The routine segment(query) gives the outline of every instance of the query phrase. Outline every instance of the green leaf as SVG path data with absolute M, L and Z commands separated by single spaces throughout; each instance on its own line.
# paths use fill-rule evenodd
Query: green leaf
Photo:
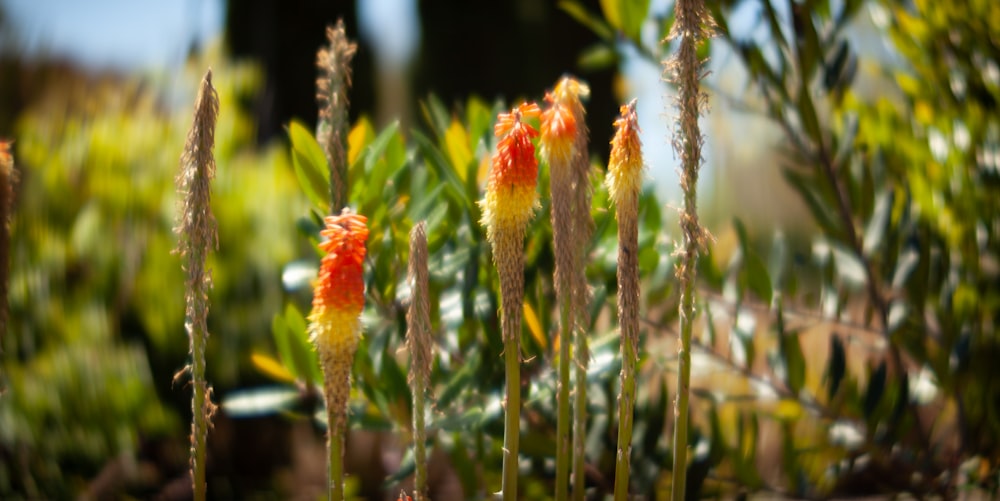
M 768 274 L 767 269 L 760 257 L 753 250 L 750 245 L 749 238 L 745 227 L 741 220 L 734 218 L 734 226 L 737 232 L 741 250 L 743 254 L 743 274 L 747 284 L 757 297 L 767 304 L 771 304 L 773 291 L 770 278 Z
M 796 190 L 811 212 L 813 219 L 823 230 L 825 234 L 833 238 L 838 238 L 841 234 L 837 224 L 831 207 L 825 204 L 820 196 L 814 189 L 814 180 L 801 173 L 788 169 L 783 169 L 783 175 L 788 183 Z
M 590 12 L 585 7 L 575 0 L 564 0 L 559 2 L 558 7 L 583 25 L 588 28 L 605 41 L 613 41 L 615 37 L 613 29 L 605 20 Z
M 282 314 L 278 313 L 273 316 L 272 321 L 272 334 L 281 363 L 291 372 L 293 376 L 299 379 L 303 379 L 303 374 L 299 372 L 292 354 L 290 335 L 290 331 L 286 323 Z
M 841 76 L 844 71 L 845 65 L 848 60 L 849 52 L 849 48 L 846 40 L 841 40 L 833 56 L 824 66 L 823 85 L 828 93 L 836 89 L 842 81 Z
M 617 1 L 621 14 L 622 30 L 628 38 L 637 43 L 641 41 L 641 34 L 642 26 L 647 16 L 650 2 L 650 0 L 619 0 Z M 707 42 L 701 45 L 708 46 Z
M 413 130 L 412 134 L 427 162 L 434 170 L 437 175 L 447 183 L 447 191 L 463 208 L 468 208 L 471 203 L 471 199 L 467 195 L 465 189 L 465 185 L 456 171 L 457 166 L 452 166 L 445 156 L 430 139 L 417 130 Z M 473 180 L 474 182 L 474 176 L 470 176 Z
M 292 409 L 301 398 L 301 394 L 297 389 L 288 387 L 265 387 L 252 389 L 236 390 L 228 394 L 223 400 L 221 405 L 224 411 L 230 416 L 239 418 L 258 417 L 272 415 Z
M 430 94 L 426 101 L 421 101 L 420 106 L 426 120 L 431 127 L 436 137 L 441 137 L 446 130 L 450 121 L 450 116 L 445 106 L 436 95 Z
M 620 30 L 622 30 L 623 24 L 623 17 L 622 8 L 623 0 L 600 0 L 601 9 L 604 17 L 613 28 Z
M 466 431 L 478 429 L 481 425 L 484 419 L 484 412 L 478 407 L 471 407 L 463 413 L 459 415 L 452 413 L 445 414 L 439 419 L 433 422 L 432 426 L 437 429 L 448 431 Z
M 492 136 L 492 126 L 494 114 L 491 108 L 479 98 L 471 97 L 468 101 L 466 107 L 466 128 L 469 138 L 469 145 L 470 151 L 475 152 L 480 143 L 484 138 Z
M 846 371 L 846 352 L 842 341 L 839 335 L 833 334 L 829 337 L 831 341 L 830 356 L 827 372 L 828 390 L 828 397 L 832 400 L 836 394 L 845 375 Z
M 302 314 L 293 304 L 289 303 L 286 307 L 284 319 L 288 329 L 289 346 L 296 369 L 296 373 L 309 381 L 320 383 L 323 378 L 319 367 L 318 358 L 309 338 L 306 321 Z
M 292 146 L 292 158 L 294 169 L 300 185 L 313 204 L 321 208 L 324 213 L 329 212 L 330 182 L 330 175 L 328 163 L 322 149 L 311 132 L 298 121 L 293 120 L 289 126 L 289 135 Z
M 414 449 L 411 443 L 405 450 L 404 456 L 400 464 L 395 472 L 385 478 L 383 482 L 383 486 L 386 490 L 398 488 L 399 483 L 415 473 L 416 466 Z M 402 495 L 399 499 L 405 499 Z
M 808 86 L 804 84 L 799 91 L 797 107 L 799 115 L 805 130 L 810 138 L 817 144 L 823 140 L 818 117 Z
M 838 244 L 834 243 L 831 247 L 836 268 L 837 274 L 844 283 L 856 287 L 862 287 L 866 282 L 867 276 L 864 265 L 856 255 L 851 251 Z
M 781 347 L 786 366 L 787 374 L 786 373 L 787 382 L 793 394 L 798 395 L 802 389 L 805 381 L 806 366 L 798 334 L 794 332 L 790 332 L 782 336 Z
M 581 70 L 593 72 L 609 69 L 617 64 L 618 60 L 618 54 L 608 43 L 603 41 L 594 44 L 584 49 L 578 57 L 577 63 Z
M 472 385 L 476 368 L 478 365 L 478 357 L 472 358 L 455 373 L 447 384 L 437 400 L 436 406 L 440 409 L 446 409 L 456 397 L 458 397 L 464 390 L 469 389 Z
M 887 227 L 892 209 L 894 197 L 891 190 L 881 191 L 876 198 L 875 207 L 871 218 L 866 227 L 863 239 L 863 251 L 866 256 L 871 256 L 881 245 L 888 230 Z
M 766 267 L 759 256 L 754 251 L 745 256 L 745 271 L 749 287 L 760 300 L 767 304 L 771 304 L 773 292 L 771 282 Z
M 870 418 L 874 412 L 881 400 L 885 389 L 887 374 L 886 362 L 883 360 L 872 374 L 866 391 L 863 403 L 863 410 L 865 418 Z
M 775 9 L 772 1 L 768 0 L 761 2 L 765 10 L 771 33 L 771 37 L 779 43 L 781 47 L 787 49 L 788 45 L 783 32 L 782 26 L 778 19 L 778 15 Z
M 365 177 L 364 182 L 355 183 L 354 190 L 361 190 L 361 193 L 352 193 L 352 196 L 359 196 L 362 201 L 362 212 L 371 216 L 377 207 L 388 203 L 384 196 L 387 181 L 403 163 L 400 158 L 399 150 L 401 146 L 402 140 L 397 134 L 399 122 L 395 121 L 384 129 L 369 146 L 364 155 L 365 160 L 364 167 Z M 394 159 L 389 159 L 389 150 L 397 150 L 393 152 Z M 395 144 L 395 149 L 389 146 Z

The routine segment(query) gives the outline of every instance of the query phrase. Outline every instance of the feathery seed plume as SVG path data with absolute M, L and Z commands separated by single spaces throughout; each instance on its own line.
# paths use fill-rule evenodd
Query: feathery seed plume
M 347 93 L 352 84 L 351 62 L 358 46 L 347 39 L 344 23 L 341 18 L 334 27 L 327 26 L 326 33 L 329 45 L 320 49 L 317 54 L 317 65 L 320 74 L 317 80 L 317 99 L 319 106 L 319 119 L 317 125 L 317 139 L 324 151 L 330 168 L 331 214 L 337 214 L 347 203 L 348 184 L 347 173 L 347 135 L 349 128 L 348 108 L 349 104 Z

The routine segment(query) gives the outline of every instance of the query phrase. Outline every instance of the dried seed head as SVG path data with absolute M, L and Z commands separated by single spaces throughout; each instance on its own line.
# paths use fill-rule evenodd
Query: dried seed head
M 427 236 L 424 222 L 420 222 L 410 232 L 410 253 L 408 271 L 411 293 L 411 298 L 407 316 L 407 343 L 411 356 L 411 363 L 409 378 L 411 384 L 418 383 L 414 391 L 424 391 L 429 385 L 432 360 L 432 349 L 430 315 Z
M 196 353 L 192 332 L 207 333 L 208 296 L 206 291 L 211 288 L 211 276 L 204 266 L 210 249 L 217 247 L 216 221 L 210 207 L 211 181 L 215 174 L 214 137 L 219 108 L 218 96 L 212 84 L 212 73 L 210 69 L 203 78 L 196 102 L 193 124 L 189 132 L 181 158 L 180 172 L 176 179 L 178 190 L 182 198 L 178 224 L 175 230 L 179 235 L 178 251 L 184 260 L 183 268 L 186 272 L 186 312 L 188 333 L 192 338 L 192 355 L 203 361 L 204 353 Z
M 347 151 L 346 142 L 349 125 L 348 111 L 349 105 L 347 93 L 351 86 L 351 62 L 358 46 L 347 39 L 343 19 L 337 21 L 336 27 L 327 27 L 326 33 L 329 45 L 320 49 L 317 54 L 317 66 L 319 70 L 317 81 L 317 101 L 319 105 L 319 118 L 317 126 L 317 138 L 326 155 L 330 170 L 331 196 L 331 214 L 336 214 L 346 203 L 348 181 L 347 176 Z

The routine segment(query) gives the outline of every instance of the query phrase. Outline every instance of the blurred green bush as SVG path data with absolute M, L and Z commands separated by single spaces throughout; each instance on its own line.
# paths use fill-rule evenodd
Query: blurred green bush
M 208 61 L 223 61 L 217 52 L 189 62 L 182 74 L 89 81 L 48 81 L 42 96 L 17 122 L 16 160 L 22 176 L 12 234 L 10 293 L 11 332 L 2 340 L 7 393 L 0 406 L 0 497 L 67 498 L 93 477 L 111 456 L 136 454 L 143 441 L 186 436 L 189 405 L 183 380 L 171 384 L 171 375 L 186 364 L 188 342 L 183 326 L 183 279 L 173 231 L 177 197 L 174 183 L 199 73 Z M 305 210 L 305 199 L 297 188 L 285 149 L 273 145 L 258 150 L 253 144 L 254 127 L 239 104 L 257 92 L 260 77 L 252 65 L 214 62 L 222 108 L 218 128 L 216 154 L 220 167 L 211 202 L 219 224 L 219 249 L 209 264 L 213 274 L 209 378 L 217 388 L 229 388 L 254 375 L 245 354 L 268 343 L 272 312 L 282 308 L 281 266 L 299 252 L 294 229 L 288 222 Z

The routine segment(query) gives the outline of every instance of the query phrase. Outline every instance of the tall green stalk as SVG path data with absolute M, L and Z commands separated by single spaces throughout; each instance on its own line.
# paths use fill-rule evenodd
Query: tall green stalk
M 504 501 L 514 501 L 518 499 L 518 463 L 521 398 L 520 391 L 520 343 L 518 335 L 518 339 L 505 339 L 504 344 L 506 376 L 506 396 L 503 468 L 502 491 Z
M 569 477 L 571 462 L 571 433 L 570 382 L 570 346 L 572 337 L 567 329 L 561 327 L 559 339 L 557 407 L 556 469 L 555 486 L 555 499 L 561 501 L 568 499 L 569 491 Z M 561 297 L 559 303 L 560 314 L 559 318 L 561 326 L 568 326 L 570 315 L 570 299 L 567 294 L 564 301 Z M 568 289 L 568 283 L 562 285 Z M 552 228 L 555 233 L 556 224 Z
M 619 244 L 617 278 L 618 282 L 618 314 L 620 330 L 620 348 L 622 360 L 621 389 L 619 396 L 619 424 L 615 476 L 614 495 L 615 501 L 623 501 L 629 497 L 630 458 L 636 389 L 635 371 L 638 360 L 639 324 L 638 217 L 639 192 L 642 182 L 643 163 L 636 110 L 634 101 L 620 108 L 621 116 L 616 122 L 617 130 L 612 142 L 612 148 L 606 181 L 611 201 L 615 204 Z
M 676 56 L 666 66 L 678 89 L 677 106 L 680 111 L 672 144 L 682 163 L 680 182 L 684 196 L 683 207 L 680 217 L 683 241 L 676 273 L 679 280 L 681 293 L 679 308 L 680 331 L 677 394 L 675 415 L 672 500 L 677 501 L 685 498 L 687 468 L 691 347 L 692 330 L 696 314 L 694 297 L 698 254 L 704 243 L 705 234 L 699 223 L 697 209 L 697 179 L 702 160 L 701 149 L 703 141 L 698 122 L 699 113 L 707 106 L 705 94 L 700 91 L 700 62 L 697 55 L 697 44 L 709 35 L 712 20 L 702 0 L 678 0 L 675 4 L 675 20 L 669 39 L 680 37 L 680 47 Z
M 200 501 L 206 498 L 206 468 L 207 432 L 211 415 L 214 410 L 205 376 L 205 349 L 207 342 L 208 291 L 211 287 L 211 273 L 204 267 L 210 248 L 217 246 L 216 222 L 210 208 L 211 180 L 215 175 L 214 136 L 219 107 L 218 96 L 212 84 L 212 74 L 210 69 L 203 78 L 196 102 L 193 125 L 189 132 L 181 158 L 181 169 L 177 179 L 178 189 L 183 197 L 182 208 L 176 230 L 180 236 L 178 251 L 184 260 L 184 269 L 186 273 L 186 294 L 185 325 L 189 338 L 192 361 L 190 367 L 193 388 L 192 413 L 191 463 L 194 499 Z

